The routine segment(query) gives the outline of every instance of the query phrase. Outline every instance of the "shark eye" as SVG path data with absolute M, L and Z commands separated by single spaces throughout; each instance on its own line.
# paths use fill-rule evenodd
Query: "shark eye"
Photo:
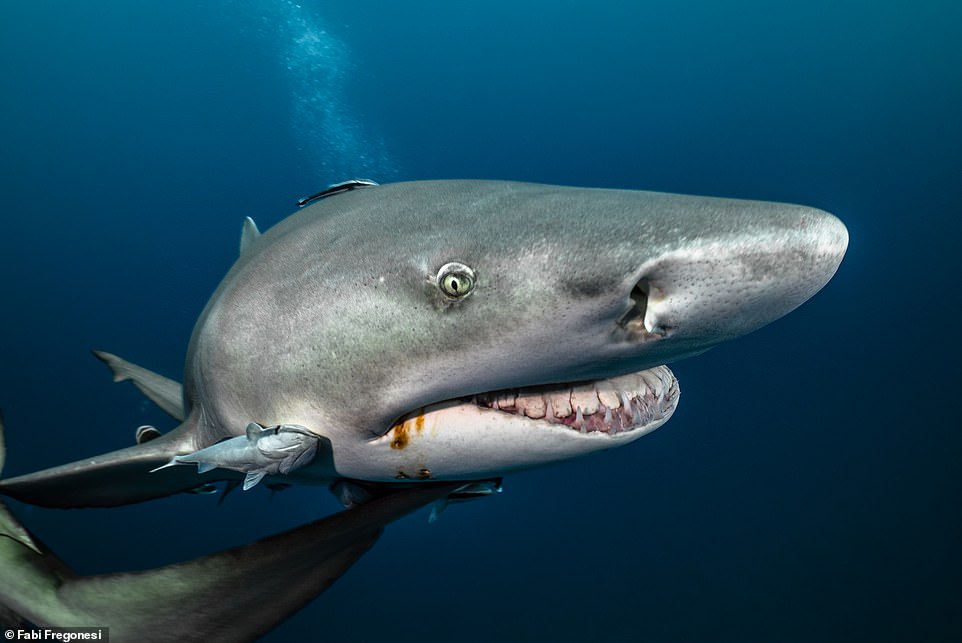
M 468 296 L 474 288 L 476 279 L 474 271 L 470 267 L 457 262 L 451 262 L 442 266 L 439 270 L 436 277 L 436 285 L 444 296 L 450 300 L 460 300 Z

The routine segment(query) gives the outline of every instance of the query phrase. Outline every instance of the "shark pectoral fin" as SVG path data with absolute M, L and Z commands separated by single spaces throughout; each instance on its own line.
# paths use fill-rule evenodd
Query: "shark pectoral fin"
M 199 475 L 194 468 L 172 467 L 150 472 L 167 464 L 177 455 L 193 449 L 192 427 L 186 424 L 173 431 L 146 443 L 44 470 L 0 481 L 0 493 L 31 504 L 52 507 L 105 507 L 134 503 L 196 488 L 204 483 L 238 477 L 228 471 L 220 471 Z
M 256 542 L 165 567 L 138 572 L 79 578 L 64 585 L 57 594 L 64 610 L 85 615 L 90 622 L 109 626 L 111 637 L 120 640 L 143 640 L 145 632 L 163 633 L 162 640 L 254 640 L 318 596 L 349 569 L 377 540 L 385 526 L 451 492 L 459 483 L 426 483 L 394 492 L 359 506 Z

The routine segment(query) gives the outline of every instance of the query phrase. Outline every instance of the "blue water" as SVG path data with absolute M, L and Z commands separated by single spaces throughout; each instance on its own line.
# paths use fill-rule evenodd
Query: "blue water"
M 654 3 L 644 2 L 194 2 L 141 3 L 10 0 L 0 4 L 0 384 L 12 475 L 131 444 L 136 425 L 172 423 L 128 387 L 114 386 L 87 348 L 106 349 L 178 378 L 191 325 L 236 254 L 242 218 L 250 214 L 265 229 L 291 212 L 297 198 L 342 179 L 499 178 L 801 202 L 834 212 L 849 225 L 852 245 L 836 279 L 801 309 L 755 334 L 674 366 L 684 392 L 679 409 L 667 426 L 627 448 L 507 479 L 501 496 L 452 509 L 431 526 L 423 512 L 392 526 L 376 548 L 330 590 L 265 640 L 382 641 L 962 641 L 962 433 L 959 429 L 958 246 L 962 230 L 962 4 L 944 1 Z M 111 511 L 52 511 L 15 505 L 23 520 L 80 572 L 89 573 L 154 566 L 253 540 L 336 509 L 325 491 L 294 489 L 273 496 L 259 489 L 216 506 L 212 498 L 182 496 Z

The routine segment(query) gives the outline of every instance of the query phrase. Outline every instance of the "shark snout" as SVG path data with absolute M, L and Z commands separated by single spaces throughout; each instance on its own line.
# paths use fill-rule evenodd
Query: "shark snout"
M 757 203 L 750 203 L 751 211 L 734 215 L 729 219 L 717 218 L 714 227 L 647 262 L 635 276 L 630 297 L 635 306 L 627 317 L 636 339 L 672 345 L 671 351 L 694 354 L 721 342 L 749 333 L 789 313 L 820 290 L 836 272 L 848 245 L 848 230 L 835 216 L 817 209 L 790 205 L 771 204 L 763 211 Z
M 835 274 L 846 252 L 849 238 L 847 228 L 837 217 L 821 210 L 799 206 L 783 206 L 786 210 L 768 234 L 763 234 L 758 253 L 746 252 L 743 261 L 749 272 L 749 282 L 755 284 L 761 293 L 770 292 L 770 312 L 779 317 L 789 312 L 819 291 Z
M 817 250 L 813 255 L 822 267 L 824 272 L 822 285 L 828 281 L 835 273 L 843 258 L 848 246 L 849 236 L 846 226 L 835 216 L 826 212 L 812 208 L 809 215 L 813 220 L 809 236 L 808 245 Z

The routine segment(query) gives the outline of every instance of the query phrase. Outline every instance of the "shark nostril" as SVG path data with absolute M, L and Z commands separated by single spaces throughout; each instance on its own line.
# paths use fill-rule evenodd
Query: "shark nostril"
M 647 279 L 641 279 L 635 285 L 629 294 L 629 298 L 631 302 L 631 306 L 622 316 L 618 321 L 619 326 L 631 331 L 640 331 L 645 330 L 644 323 L 647 310 L 649 291 L 650 293 L 650 285 Z

